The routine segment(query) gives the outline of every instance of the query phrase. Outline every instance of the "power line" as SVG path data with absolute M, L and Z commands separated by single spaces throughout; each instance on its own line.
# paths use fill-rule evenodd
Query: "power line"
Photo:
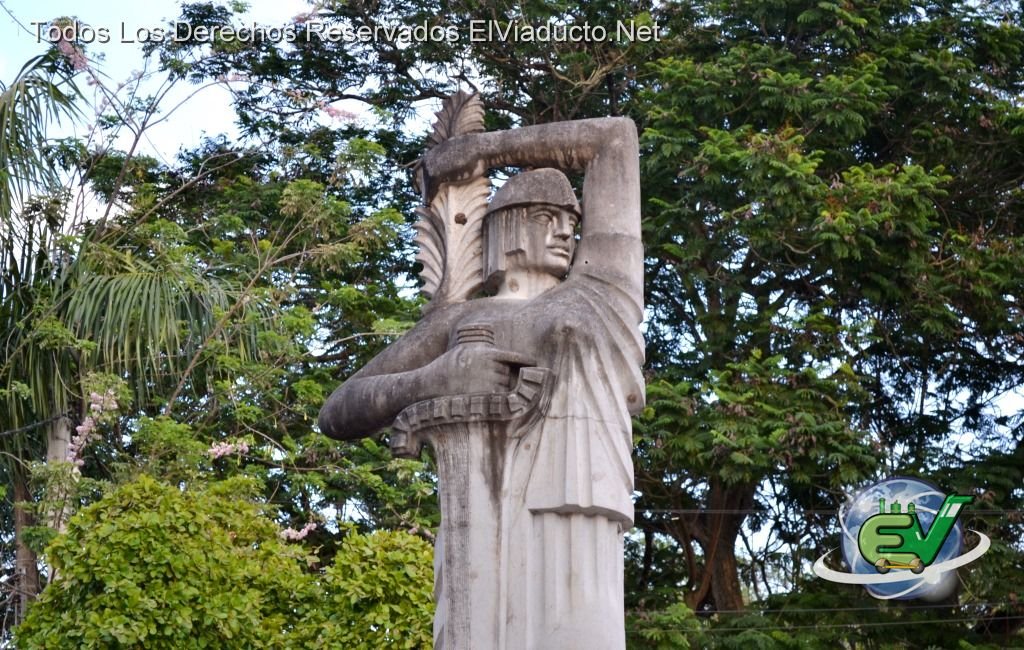
M 990 607 L 990 608 L 1019 605 L 1019 602 L 1009 601 L 993 601 L 987 602 L 964 603 L 951 605 L 947 604 L 911 604 L 885 609 L 878 606 L 839 607 L 829 608 L 777 608 L 763 609 L 754 607 L 747 609 L 719 610 L 709 610 L 703 611 L 695 610 L 695 614 L 699 616 L 709 616 L 721 614 L 752 615 L 774 613 L 788 614 L 793 613 L 823 613 L 869 611 L 881 612 L 888 611 L 944 609 L 975 607 Z
M 652 629 L 690 631 L 698 631 L 704 633 L 744 632 L 754 631 L 759 632 L 772 632 L 779 631 L 784 632 L 805 629 L 884 627 L 911 625 L 925 625 L 941 623 L 978 622 L 981 617 L 967 617 L 963 618 L 896 621 L 873 621 L 854 623 L 831 623 L 798 625 L 782 627 L 777 626 L 769 627 L 746 627 L 742 626 L 709 628 L 700 630 L 684 627 L 657 627 Z M 1024 615 L 1016 615 L 1012 616 L 1006 616 L 984 617 L 985 622 L 1024 620 Z
M 779 513 L 764 510 L 752 509 L 717 509 L 713 508 L 667 509 L 657 509 L 637 508 L 637 512 L 653 514 L 686 514 L 690 515 L 709 514 L 744 514 L 751 515 L 758 514 L 778 517 Z M 1024 510 L 1018 509 L 965 509 L 963 513 L 980 514 L 1024 514 Z M 837 509 L 812 509 L 808 510 L 794 510 L 787 514 L 806 514 L 835 516 Z

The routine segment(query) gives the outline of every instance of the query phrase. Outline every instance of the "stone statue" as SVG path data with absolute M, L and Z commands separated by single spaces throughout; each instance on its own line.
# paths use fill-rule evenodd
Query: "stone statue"
M 459 93 L 447 101 L 417 175 L 426 202 L 417 225 L 425 292 L 432 297 L 420 322 L 332 393 L 320 414 L 321 431 L 338 439 L 365 436 L 390 425 L 392 450 L 399 454 L 418 455 L 424 442 L 433 448 L 438 464 L 442 522 L 435 548 L 435 649 L 624 648 L 623 535 L 632 525 L 631 418 L 644 404 L 643 345 L 639 330 L 643 308 L 637 135 L 631 120 L 605 117 L 483 133 L 482 107 L 477 97 Z M 529 168 L 505 182 L 491 200 L 487 170 L 502 167 Z M 584 171 L 582 210 L 563 171 Z

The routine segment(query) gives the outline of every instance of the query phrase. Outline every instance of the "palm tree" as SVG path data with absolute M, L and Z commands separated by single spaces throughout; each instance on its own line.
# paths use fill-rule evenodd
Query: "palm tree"
M 19 407 L 28 385 L 9 371 L 20 361 L 11 355 L 19 346 L 19 328 L 24 326 L 33 306 L 30 288 L 52 273 L 54 238 L 59 232 L 52 221 L 37 222 L 27 216 L 31 193 L 53 188 L 56 180 L 54 168 L 45 157 L 46 129 L 51 121 L 74 117 L 76 99 L 79 95 L 67 66 L 62 66 L 58 53 L 54 50 L 28 61 L 10 85 L 0 84 L 0 331 L 4 343 L 0 351 L 0 401 L 0 429 L 6 430 L 4 468 L 13 487 L 15 535 L 15 573 L 13 607 L 16 619 L 23 615 L 26 603 L 40 590 L 36 556 L 25 542 L 24 531 L 33 521 L 22 504 L 30 500 L 25 459 L 31 458 L 33 443 L 25 428 L 37 415 Z M 51 427 L 54 435 L 60 435 L 60 427 Z
M 135 251 L 119 244 L 116 230 L 68 222 L 58 173 L 46 153 L 46 127 L 52 120 L 73 117 L 77 92 L 70 78 L 74 69 L 61 63 L 57 52 L 31 60 L 0 98 L 0 329 L 0 449 L 15 500 L 16 574 L 15 619 L 19 619 L 26 605 L 40 590 L 36 555 L 24 542 L 24 529 L 33 523 L 25 504 L 33 498 L 28 486 L 27 462 L 46 456 L 50 478 L 43 523 L 60 531 L 69 511 L 59 503 L 69 495 L 66 481 L 73 480 L 77 471 L 69 461 L 74 422 L 86 415 L 85 380 L 94 373 L 107 373 L 128 382 L 138 403 L 147 404 L 153 395 L 179 392 L 187 378 L 202 391 L 203 367 L 195 362 L 211 340 L 217 339 L 245 359 L 255 347 L 253 335 L 234 336 L 225 325 L 225 314 L 240 314 L 252 308 L 239 305 L 237 292 L 179 251 Z

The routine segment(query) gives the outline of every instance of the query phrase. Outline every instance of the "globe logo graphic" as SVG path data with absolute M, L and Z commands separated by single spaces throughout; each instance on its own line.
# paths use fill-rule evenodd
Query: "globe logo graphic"
M 864 586 L 873 597 L 881 599 L 910 599 L 939 600 L 951 594 L 958 584 L 955 569 L 981 557 L 990 547 L 990 539 L 975 530 L 980 542 L 972 549 L 963 553 L 964 530 L 958 518 L 962 508 L 971 502 L 972 497 L 953 494 L 946 496 L 935 486 L 923 480 L 905 477 L 894 477 L 879 482 L 860 491 L 839 510 L 842 537 L 841 552 L 849 572 L 837 571 L 827 567 L 825 561 L 833 550 L 819 558 L 812 567 L 815 574 L 830 581 Z
M 925 531 L 929 530 L 946 496 L 935 487 L 919 479 L 897 477 L 881 481 L 856 494 L 854 499 L 840 509 L 840 520 L 842 528 L 842 554 L 852 573 L 865 574 L 878 574 L 877 568 L 863 557 L 858 547 L 858 535 L 865 520 L 879 512 L 880 498 L 888 505 L 900 504 L 904 512 L 908 509 L 909 504 L 914 504 L 921 526 Z M 940 599 L 952 592 L 956 585 L 956 571 L 944 572 L 937 582 L 931 582 L 922 575 L 905 570 L 907 580 L 899 582 L 864 585 L 872 596 L 882 599 L 918 599 L 935 600 Z M 940 549 L 933 564 L 939 564 L 959 557 L 963 544 L 963 528 L 958 520 Z

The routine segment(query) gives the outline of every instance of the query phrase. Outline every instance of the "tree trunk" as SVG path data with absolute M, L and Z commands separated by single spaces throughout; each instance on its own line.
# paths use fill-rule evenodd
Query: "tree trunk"
M 704 551 L 702 573 L 698 588 L 687 595 L 686 601 L 688 606 L 696 610 L 710 604 L 712 611 L 739 610 L 745 608 L 739 578 L 735 550 L 737 539 L 748 510 L 752 505 L 756 486 L 751 484 L 727 484 L 717 480 L 711 480 L 709 488 L 708 511 L 701 515 L 699 525 L 700 534 L 695 536 Z
M 28 487 L 26 470 L 16 461 L 12 466 L 14 495 L 15 545 L 16 554 L 14 596 L 15 623 L 21 623 L 30 602 L 37 596 L 41 589 L 36 553 L 24 542 L 24 530 L 34 524 L 31 515 L 26 509 L 26 504 L 31 503 L 32 497 Z
M 714 560 L 708 568 L 711 574 L 711 597 L 716 611 L 730 610 L 734 611 L 743 609 L 744 601 L 739 579 L 735 550 L 739 527 L 744 519 L 744 515 L 731 514 L 727 516 L 733 521 L 728 522 L 728 527 L 736 532 L 719 536 L 719 547 L 715 549 Z
M 47 427 L 46 464 L 67 463 L 72 433 L 72 423 L 68 417 L 60 417 Z M 46 497 L 49 504 L 46 514 L 46 524 L 59 532 L 65 531 L 68 508 L 68 486 L 59 480 L 55 480 L 51 485 Z
M 72 432 L 71 421 L 68 417 L 60 417 L 48 425 L 47 430 L 47 438 L 46 459 L 47 463 L 60 462 L 67 461 Z

